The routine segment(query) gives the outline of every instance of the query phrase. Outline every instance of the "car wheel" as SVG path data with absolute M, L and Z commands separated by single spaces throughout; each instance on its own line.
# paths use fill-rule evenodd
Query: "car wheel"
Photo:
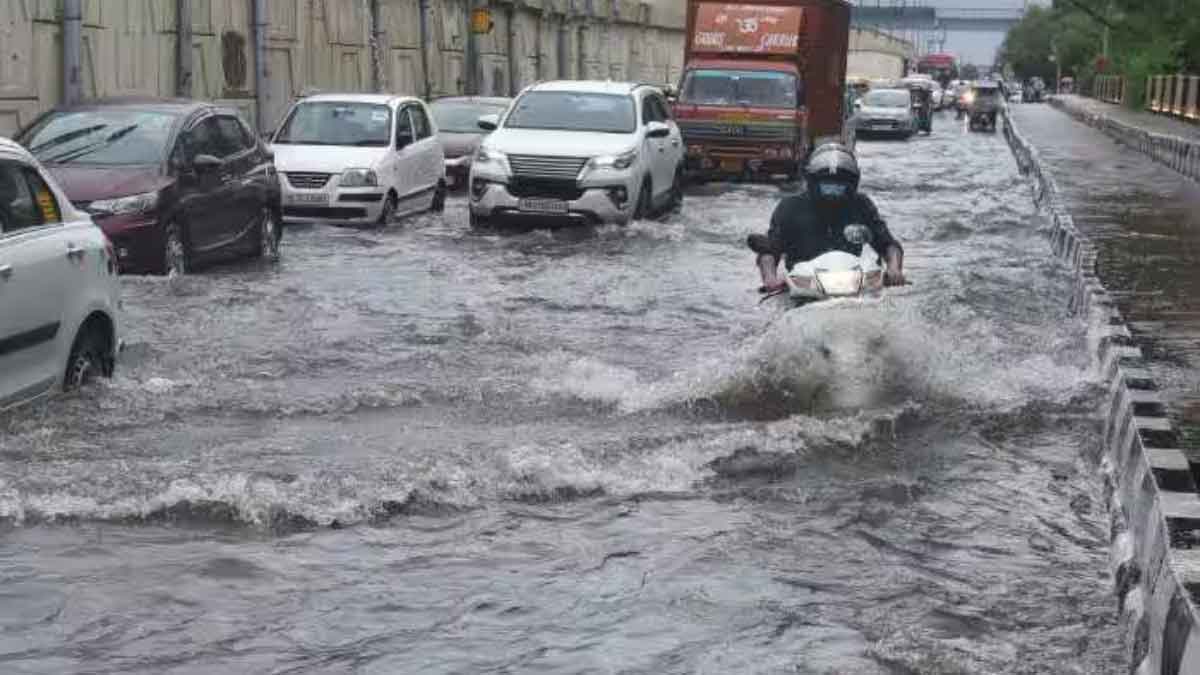
M 668 212 L 677 212 L 682 209 L 684 197 L 684 175 L 682 165 L 676 170 L 671 190 L 671 195 Z
M 471 228 L 476 230 L 485 229 L 490 226 L 490 219 L 484 216 L 478 215 L 473 211 L 469 211 L 469 224 Z
M 444 212 L 448 189 L 445 181 L 439 181 L 438 185 L 435 191 L 430 210 L 435 213 L 440 213 Z
M 280 257 L 280 243 L 282 231 L 276 214 L 271 208 L 264 208 L 260 217 L 260 224 L 254 256 L 266 259 L 271 262 L 277 262 Z
M 397 198 L 393 193 L 389 193 L 384 204 L 383 208 L 377 221 L 377 225 L 383 227 L 391 224 L 395 218 L 398 205 Z
M 99 376 L 111 376 L 113 368 L 108 341 L 99 326 L 88 322 L 84 326 L 73 344 L 68 361 L 63 386 L 64 390 L 71 391 L 82 388 Z
M 646 217 L 651 206 L 652 190 L 650 180 L 647 178 L 642 184 L 634 211 L 633 220 L 641 220 Z
M 184 275 L 190 272 L 191 264 L 189 258 L 189 253 L 181 229 L 177 223 L 171 222 L 166 226 L 164 234 L 163 271 L 167 276 L 175 276 Z

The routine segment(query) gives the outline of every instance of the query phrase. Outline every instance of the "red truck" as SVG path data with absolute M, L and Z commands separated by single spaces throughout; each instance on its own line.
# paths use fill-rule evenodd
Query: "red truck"
M 692 180 L 727 178 L 759 180 L 780 176 L 794 179 L 811 146 L 821 137 L 845 138 L 846 89 L 845 82 L 851 8 L 841 0 L 753 0 L 752 4 L 688 0 L 685 66 L 674 109 L 686 147 L 686 172 Z

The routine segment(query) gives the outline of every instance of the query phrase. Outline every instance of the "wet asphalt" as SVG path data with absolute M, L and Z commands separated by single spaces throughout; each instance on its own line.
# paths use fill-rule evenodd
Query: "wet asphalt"
M 180 279 L 128 278 L 124 286 L 130 347 L 111 383 L 0 418 L 0 671 L 16 673 L 400 672 L 1125 673 L 1108 573 L 1106 520 L 1095 471 L 1100 399 L 1086 317 L 1070 315 L 1071 273 L 1052 258 L 1026 184 L 998 134 L 966 134 L 948 114 L 936 117 L 934 135 L 904 141 L 860 140 L 864 186 L 906 248 L 910 285 L 871 303 L 840 303 L 794 310 L 759 300 L 746 234 L 764 230 L 780 188 L 710 185 L 690 190 L 682 213 L 623 227 L 475 233 L 467 228 L 464 201 L 376 232 L 302 226 L 287 230 L 281 264 L 237 263 Z

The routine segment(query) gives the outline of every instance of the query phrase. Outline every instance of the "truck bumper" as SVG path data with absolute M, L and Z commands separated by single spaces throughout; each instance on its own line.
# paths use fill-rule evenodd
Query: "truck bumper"
M 800 169 L 798 159 L 733 158 L 716 156 L 699 155 L 687 157 L 685 161 L 685 173 L 689 178 L 701 180 L 731 180 L 760 181 L 780 178 L 793 179 Z

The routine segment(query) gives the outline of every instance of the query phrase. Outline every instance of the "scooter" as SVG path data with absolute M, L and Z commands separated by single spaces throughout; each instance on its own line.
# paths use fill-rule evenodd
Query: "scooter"
M 879 255 L 871 245 L 871 230 L 865 226 L 852 224 L 843 229 L 843 237 L 850 243 L 862 246 L 861 254 L 857 256 L 843 251 L 830 251 L 808 261 L 795 264 L 785 277 L 789 297 L 799 305 L 838 298 L 858 298 L 879 296 L 883 288 L 883 272 Z

